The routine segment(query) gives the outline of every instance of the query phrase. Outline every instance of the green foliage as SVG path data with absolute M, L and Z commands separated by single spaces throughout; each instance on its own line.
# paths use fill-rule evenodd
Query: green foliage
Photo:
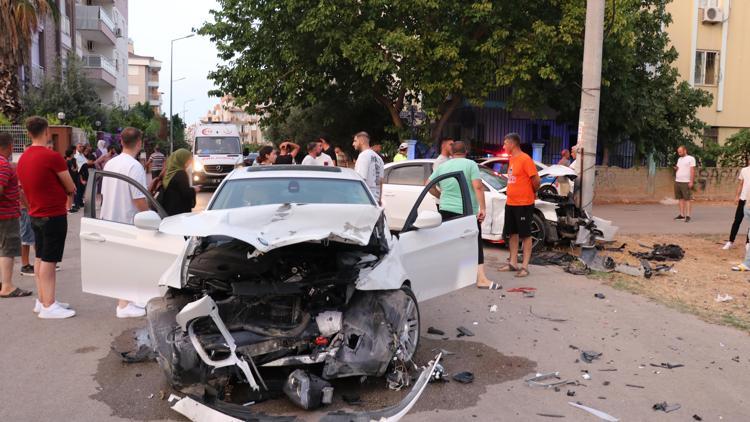
M 12 125 L 12 121 L 7 117 L 4 114 L 0 113 L 0 126 Z
M 744 167 L 750 162 L 750 130 L 746 129 L 743 129 L 727 138 L 725 143 L 721 149 L 719 160 L 723 166 Z

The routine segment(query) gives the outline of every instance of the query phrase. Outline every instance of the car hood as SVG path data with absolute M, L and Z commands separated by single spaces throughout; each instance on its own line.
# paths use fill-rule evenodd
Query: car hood
M 276 204 L 219 210 L 211 210 L 168 217 L 162 221 L 159 231 L 168 234 L 201 237 L 219 235 L 227 236 L 241 240 L 250 244 L 262 253 L 281 247 L 302 242 L 327 240 L 364 245 L 368 244 L 373 230 L 382 212 L 380 208 L 370 205 L 314 204 Z
M 567 176 L 570 177 L 576 177 L 576 172 L 571 168 L 566 166 L 560 165 L 552 165 L 539 171 L 538 173 L 540 177 L 550 176 L 555 177 Z

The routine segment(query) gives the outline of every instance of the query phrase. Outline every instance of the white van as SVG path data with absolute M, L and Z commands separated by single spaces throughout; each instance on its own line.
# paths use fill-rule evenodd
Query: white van
M 242 148 L 238 128 L 233 124 L 203 124 L 196 127 L 193 145 L 193 185 L 218 186 L 227 175 L 243 162 Z

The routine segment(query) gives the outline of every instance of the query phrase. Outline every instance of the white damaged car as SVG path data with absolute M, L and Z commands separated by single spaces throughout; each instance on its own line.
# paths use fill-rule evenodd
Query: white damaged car
M 100 219 L 98 207 L 87 205 L 81 224 L 82 285 L 85 292 L 148 304 L 148 324 L 153 348 L 169 382 L 179 389 L 195 386 L 218 390 L 229 384 L 245 385 L 251 401 L 260 401 L 283 392 L 298 406 L 309 409 L 331 402 L 334 390 L 329 381 L 337 378 L 388 375 L 411 360 L 419 344 L 420 322 L 419 302 L 476 282 L 476 218 L 472 214 L 468 190 L 463 192 L 465 215 L 444 222 L 436 209 L 420 209 L 430 185 L 417 197 L 399 235 L 391 235 L 386 216 L 358 175 L 351 170 L 332 167 L 274 166 L 237 169 L 226 178 L 212 197 L 205 211 L 168 217 L 146 190 L 124 175 L 94 171 L 86 194 L 89 204 L 96 204 L 96 188 L 104 178 L 113 177 L 144 193 L 153 210 L 136 214 L 133 226 Z M 327 420 L 396 420 L 411 408 L 426 385 L 439 357 L 424 368 L 410 392 L 399 405 L 376 412 L 330 414 Z M 217 400 L 204 406 L 240 418 L 248 417 L 248 408 Z M 453 177 L 466 186 L 462 173 L 451 173 L 434 182 Z

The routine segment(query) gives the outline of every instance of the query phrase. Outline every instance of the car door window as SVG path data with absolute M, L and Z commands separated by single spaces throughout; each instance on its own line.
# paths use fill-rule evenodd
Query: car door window
M 427 184 L 418 198 L 405 222 L 403 231 L 414 230 L 413 224 L 417 217 L 420 210 L 427 209 L 424 202 L 428 198 L 432 196 L 429 192 L 432 187 L 439 186 L 441 182 L 456 183 L 460 186 L 462 201 L 462 212 L 460 217 L 473 216 L 473 209 L 470 197 L 470 187 L 463 172 L 458 171 L 450 173 L 444 174 L 435 178 Z
M 398 166 L 391 169 L 388 175 L 386 183 L 400 185 L 418 185 L 420 186 L 424 184 L 425 175 L 424 168 L 420 163 L 415 165 L 408 165 Z
M 85 200 L 84 216 L 90 218 L 124 224 L 133 225 L 132 216 L 120 209 L 112 209 L 112 207 L 122 208 L 125 200 L 121 201 L 105 201 L 102 192 L 102 186 L 106 184 L 111 192 L 113 189 L 124 195 L 136 195 L 144 197 L 148 204 L 150 209 L 156 211 L 163 219 L 167 215 L 161 206 L 148 191 L 147 188 L 131 178 L 118 173 L 102 171 L 91 171 L 84 196 Z

